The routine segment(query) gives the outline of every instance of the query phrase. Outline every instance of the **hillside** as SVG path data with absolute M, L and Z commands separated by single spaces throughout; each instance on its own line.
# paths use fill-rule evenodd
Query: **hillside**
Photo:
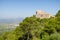
M 56 15 L 55 17 L 45 18 L 43 19 L 37 18 L 35 17 L 37 16 L 27 17 L 20 23 L 19 24 L 18 28 L 17 26 L 15 30 L 8 32 L 3 33 L 0 37 L 0 40 L 60 40 L 60 10 L 59 10 Z

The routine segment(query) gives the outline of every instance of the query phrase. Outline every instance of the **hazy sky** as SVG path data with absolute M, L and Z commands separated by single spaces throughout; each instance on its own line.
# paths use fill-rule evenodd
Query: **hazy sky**
M 60 0 L 0 0 L 0 18 L 17 18 L 22 17 L 33 16 L 31 15 L 36 14 L 36 12 L 35 14 L 36 10 L 42 10 L 52 14 L 53 15 L 57 14 L 56 13 L 60 8 Z

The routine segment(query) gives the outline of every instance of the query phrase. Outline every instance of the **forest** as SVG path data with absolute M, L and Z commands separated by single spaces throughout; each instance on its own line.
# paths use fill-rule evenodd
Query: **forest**
M 42 19 L 38 18 L 37 19 L 35 15 L 34 15 L 30 17 L 26 17 L 21 23 L 18 24 L 20 25 L 16 27 L 16 29 L 9 32 L 4 32 L 1 34 L 0 35 L 0 40 L 60 40 L 60 10 L 58 10 L 58 11 L 55 16 L 56 17 L 46 18 Z

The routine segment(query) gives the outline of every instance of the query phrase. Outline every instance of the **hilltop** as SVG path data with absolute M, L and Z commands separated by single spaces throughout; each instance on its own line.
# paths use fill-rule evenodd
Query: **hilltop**
M 18 24 L 20 25 L 16 27 L 16 29 L 10 32 L 6 32 L 4 33 L 0 36 L 0 40 L 60 40 L 60 9 L 55 16 L 55 19 L 54 17 L 39 19 L 41 18 L 36 18 L 36 16 L 34 15 L 30 17 L 26 17 L 21 23 Z

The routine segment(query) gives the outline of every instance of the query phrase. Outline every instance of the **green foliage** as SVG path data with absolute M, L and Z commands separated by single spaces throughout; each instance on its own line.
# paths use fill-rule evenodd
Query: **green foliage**
M 50 40 L 60 40 L 60 34 L 59 33 L 55 33 L 50 35 Z
M 60 17 L 57 16 L 60 16 L 59 13 L 60 15 L 60 10 L 56 15 L 56 17 L 54 18 L 50 17 L 52 18 L 44 19 L 36 18 L 34 14 L 32 17 L 28 17 L 23 20 L 16 29 L 8 33 L 4 33 L 0 36 L 0 40 L 60 40 Z
M 59 17 L 60 15 L 60 10 L 59 10 L 56 15 L 56 17 Z

